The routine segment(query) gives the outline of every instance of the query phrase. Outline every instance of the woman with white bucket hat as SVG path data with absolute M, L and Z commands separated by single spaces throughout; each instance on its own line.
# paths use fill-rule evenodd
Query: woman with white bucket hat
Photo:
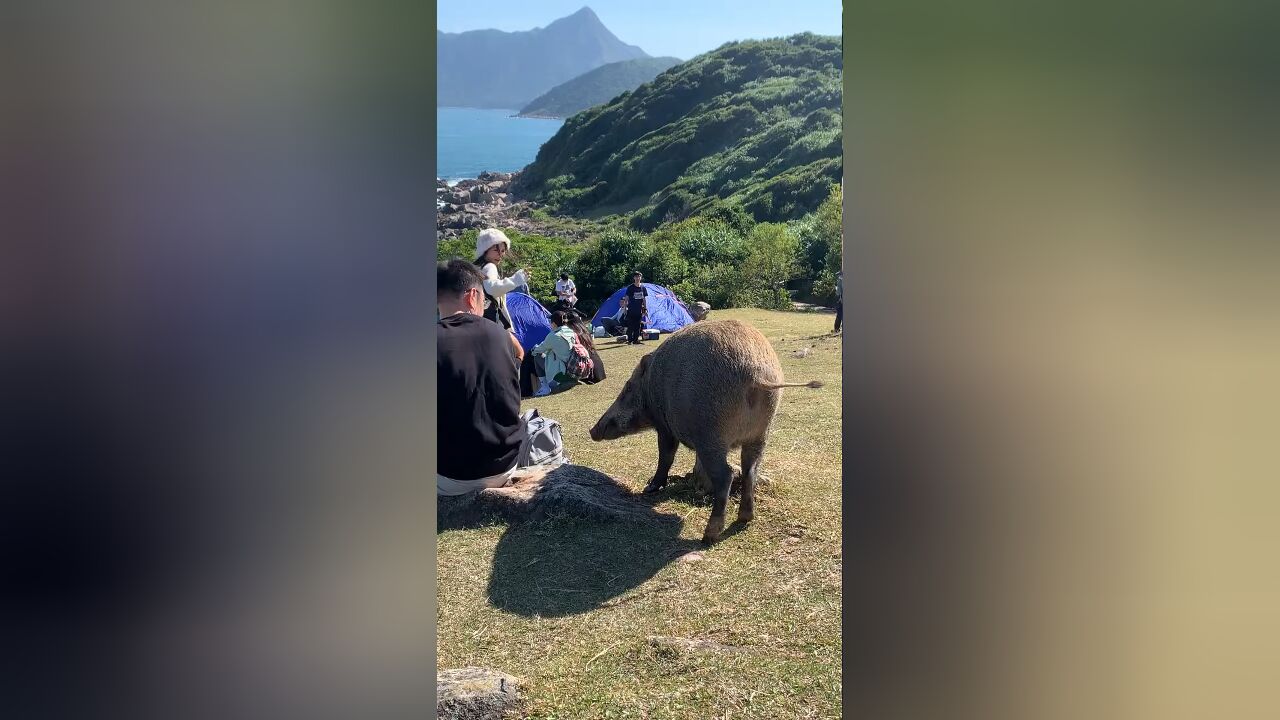
M 481 272 L 484 277 L 483 288 L 486 298 L 484 316 L 499 323 L 509 330 L 514 328 L 506 303 L 506 295 L 510 292 L 526 285 L 528 281 L 528 272 L 524 269 L 519 270 L 509 278 L 502 278 L 497 265 L 510 250 L 511 242 L 501 230 L 490 228 L 482 231 L 477 235 L 475 264 L 481 267 Z

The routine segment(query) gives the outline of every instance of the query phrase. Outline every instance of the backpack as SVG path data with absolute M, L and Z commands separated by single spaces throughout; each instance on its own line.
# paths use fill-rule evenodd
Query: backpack
M 556 466 L 566 463 L 569 459 L 565 456 L 560 426 L 557 421 L 540 416 L 536 409 L 531 409 L 520 417 L 526 433 L 522 439 L 517 465 L 521 468 L 539 466 Z
M 571 378 L 580 381 L 592 378 L 594 371 L 593 360 L 578 336 L 574 333 L 572 345 L 572 356 L 565 363 L 564 373 Z

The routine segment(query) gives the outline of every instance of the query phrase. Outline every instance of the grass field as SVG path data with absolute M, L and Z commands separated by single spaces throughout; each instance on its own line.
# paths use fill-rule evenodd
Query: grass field
M 522 678 L 528 718 L 833 718 L 841 715 L 840 338 L 829 336 L 832 315 L 745 310 L 712 311 L 712 319 L 738 318 L 760 329 L 774 344 L 789 382 L 823 380 L 824 389 L 786 388 L 763 463 L 754 522 L 705 551 L 698 545 L 711 507 L 683 478 L 693 467 L 693 454 L 682 447 L 655 513 L 678 516 L 675 523 L 598 523 L 566 518 L 441 532 L 438 536 L 438 667 L 482 666 L 501 670 Z M 524 403 L 561 422 L 569 460 L 618 477 L 638 492 L 649 479 L 656 465 L 656 438 L 652 432 L 604 443 L 592 443 L 587 432 L 612 401 L 640 358 L 659 343 L 630 347 L 603 340 L 599 346 L 609 377 L 603 383 Z M 709 641 L 698 647 L 653 637 Z M 731 499 L 726 518 L 733 522 L 737 499 Z M 692 551 L 702 552 L 702 560 L 688 561 Z M 795 357 L 805 347 L 813 348 L 806 357 Z

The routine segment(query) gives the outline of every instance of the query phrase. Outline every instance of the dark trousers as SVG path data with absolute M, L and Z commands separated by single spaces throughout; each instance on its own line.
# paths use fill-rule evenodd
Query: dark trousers
M 611 335 L 617 335 L 618 331 L 624 328 L 624 324 L 621 322 L 611 317 L 606 317 L 601 320 L 601 324 L 605 331 Z
M 843 308 L 842 299 L 836 303 L 836 315 L 833 332 L 838 332 L 841 330 L 843 313 Z
M 628 342 L 638 342 L 640 338 L 642 323 L 642 316 L 638 314 L 636 316 L 628 315 L 626 319 L 627 325 L 627 334 Z

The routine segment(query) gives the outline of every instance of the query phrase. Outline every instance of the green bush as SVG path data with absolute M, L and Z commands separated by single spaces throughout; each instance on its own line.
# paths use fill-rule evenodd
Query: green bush
M 828 190 L 827 197 L 816 212 L 790 224 L 742 222 L 741 215 L 713 218 L 698 216 L 662 226 L 648 234 L 629 229 L 619 217 L 596 226 L 603 229 L 585 242 L 573 243 L 562 238 L 523 234 L 514 229 L 502 229 L 512 241 L 512 250 L 499 269 L 507 276 L 522 267 L 530 271 L 530 290 L 545 304 L 554 303 L 554 284 L 560 272 L 569 272 L 577 284 L 581 310 L 590 314 L 617 289 L 630 282 L 631 271 L 640 270 L 647 281 L 666 286 L 687 303 L 704 301 L 718 308 L 751 306 L 774 309 L 791 309 L 791 298 L 784 286 L 795 277 L 813 281 L 813 293 L 821 302 L 834 303 L 834 272 L 840 268 L 841 246 L 839 186 Z M 438 244 L 439 259 L 458 257 L 472 262 L 477 233 L 474 229 Z
M 734 306 L 752 306 L 770 309 L 792 309 L 791 299 L 784 285 L 796 275 L 796 236 L 781 224 L 766 223 L 755 226 L 748 238 L 749 252 L 742 266 L 741 277 L 736 297 L 731 298 Z
M 814 214 L 796 223 L 794 227 L 799 243 L 798 253 L 799 275 L 807 279 L 816 280 L 832 263 L 831 258 L 835 258 L 834 263 L 838 267 L 842 244 L 842 214 L 840 185 L 832 185 L 827 197 Z

